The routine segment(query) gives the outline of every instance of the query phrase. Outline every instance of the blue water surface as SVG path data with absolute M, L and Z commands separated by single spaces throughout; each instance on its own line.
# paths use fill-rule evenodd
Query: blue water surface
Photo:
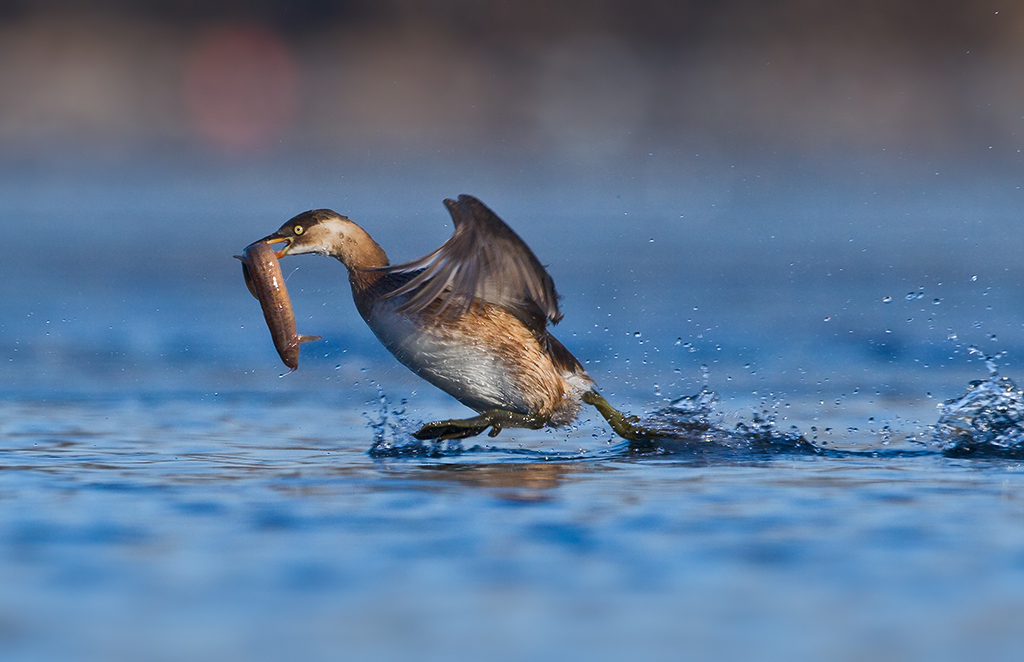
M 284 169 L 263 173 L 101 173 L 6 180 L 3 216 L 56 239 L 50 247 L 16 252 L 5 261 L 0 340 L 0 648 L 7 659 L 514 659 L 1017 659 L 1024 643 L 1024 475 L 1017 447 L 958 452 L 956 435 L 984 416 L 943 403 L 963 397 L 971 381 L 989 379 L 986 356 L 1005 377 L 1021 375 L 1020 232 L 1014 187 L 920 188 L 932 195 L 900 195 L 901 190 L 819 189 L 810 181 L 785 191 L 741 187 L 704 193 L 628 184 L 603 190 L 520 181 L 513 187 L 496 174 L 442 173 L 420 185 L 352 174 L 342 185 Z M 591 412 L 566 430 L 518 431 L 436 447 L 414 447 L 408 432 L 424 421 L 468 414 L 460 405 L 407 372 L 379 347 L 354 310 L 341 264 L 313 256 L 283 261 L 301 332 L 324 335 L 323 342 L 303 346 L 300 370 L 286 376 L 232 254 L 305 208 L 331 206 L 353 215 L 400 261 L 431 251 L 451 230 L 439 198 L 464 192 L 479 194 L 532 245 L 558 284 L 566 317 L 555 333 L 583 361 L 612 403 L 657 423 L 676 399 L 707 392 L 709 434 L 632 449 Z

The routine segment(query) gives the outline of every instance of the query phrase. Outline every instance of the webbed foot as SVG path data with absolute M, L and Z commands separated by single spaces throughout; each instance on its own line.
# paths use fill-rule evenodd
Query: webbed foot
M 464 420 L 457 420 L 439 421 L 425 424 L 412 436 L 419 440 L 435 440 L 440 441 L 454 439 L 460 439 L 475 436 L 486 430 L 487 426 L 467 425 L 469 419 Z
M 428 440 L 432 439 L 440 441 L 454 439 L 461 439 L 478 435 L 490 427 L 489 437 L 495 437 L 504 427 L 513 427 L 535 429 L 541 428 L 548 422 L 537 417 L 508 411 L 495 409 L 483 413 L 475 417 L 464 419 L 457 419 L 433 422 L 423 425 L 412 437 L 421 440 Z

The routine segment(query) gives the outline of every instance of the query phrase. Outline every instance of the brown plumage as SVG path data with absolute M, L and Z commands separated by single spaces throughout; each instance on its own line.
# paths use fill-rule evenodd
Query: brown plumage
M 383 269 L 390 274 L 414 274 L 406 283 L 387 293 L 387 297 L 410 295 L 397 311 L 413 313 L 424 311 L 436 301 L 443 302 L 436 314 L 442 314 L 450 307 L 457 315 L 467 312 L 474 301 L 485 301 L 500 305 L 514 314 L 530 328 L 543 328 L 546 319 L 557 324 L 562 318 L 553 280 L 527 245 L 492 211 L 472 196 L 463 195 L 456 201 L 447 198 L 444 202 L 454 220 L 455 230 L 451 238 L 440 247 L 423 258 Z
M 553 280 L 527 245 L 496 214 L 471 195 L 444 201 L 455 223 L 454 235 L 440 247 L 422 258 L 391 266 L 385 253 L 363 229 L 345 217 L 326 209 L 307 211 L 292 218 L 277 231 L 256 243 L 284 244 L 277 256 L 311 253 L 338 258 L 347 268 L 356 308 L 380 341 L 408 368 L 479 413 L 476 418 L 427 424 L 416 434 L 420 438 L 457 438 L 477 434 L 490 427 L 492 435 L 504 427 L 564 426 L 575 419 L 584 401 L 595 405 L 622 436 L 623 427 L 610 419 L 611 412 L 626 420 L 599 396 L 581 363 L 547 330 L 548 322 L 557 323 L 562 317 Z

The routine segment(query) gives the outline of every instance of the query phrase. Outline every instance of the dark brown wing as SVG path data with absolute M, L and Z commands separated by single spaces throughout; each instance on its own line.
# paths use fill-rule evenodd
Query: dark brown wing
M 540 340 L 551 359 L 554 366 L 560 373 L 581 374 L 586 374 L 585 369 L 576 357 L 574 356 L 549 332 L 545 332 Z
M 530 249 L 515 232 L 479 200 L 469 195 L 460 195 L 457 201 L 449 199 L 444 201 L 454 221 L 454 234 L 439 248 L 423 258 L 380 269 L 391 274 L 409 274 L 418 272 L 404 284 L 388 293 L 388 297 L 407 295 L 409 299 L 399 307 L 400 312 L 421 313 L 436 300 L 441 299 L 440 315 L 447 311 L 463 313 L 478 299 L 506 308 L 533 327 L 543 328 L 547 319 L 556 323 L 563 317 L 558 308 L 558 296 L 552 279 Z

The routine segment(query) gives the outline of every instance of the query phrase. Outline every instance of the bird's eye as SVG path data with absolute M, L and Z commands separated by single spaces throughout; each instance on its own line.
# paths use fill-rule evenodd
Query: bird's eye
M 304 228 L 300 225 L 297 225 L 293 227 L 293 233 L 296 235 L 300 235 L 304 232 Z

